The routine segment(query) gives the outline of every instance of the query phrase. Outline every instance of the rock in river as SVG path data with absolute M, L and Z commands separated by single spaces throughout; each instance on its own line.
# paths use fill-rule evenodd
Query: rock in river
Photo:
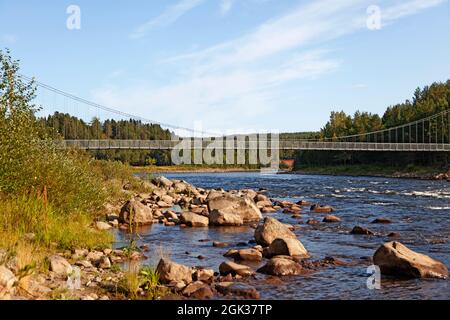
M 253 274 L 253 272 L 249 267 L 245 265 L 241 265 L 230 261 L 224 261 L 219 267 L 219 271 L 221 275 L 228 275 L 228 274 L 244 276 L 249 276 Z
M 209 223 L 209 219 L 206 217 L 190 212 L 183 212 L 180 216 L 180 221 L 188 226 L 193 227 L 207 227 Z
M 215 210 L 217 210 L 224 214 L 224 213 L 231 214 L 235 214 L 239 216 L 246 222 L 258 221 L 263 218 L 261 212 L 258 208 L 252 199 L 246 196 L 241 197 L 226 193 L 211 192 L 208 198 L 208 208 L 211 213 Z
M 269 246 L 274 240 L 278 238 L 289 239 L 297 239 L 294 233 L 287 226 L 275 219 L 270 217 L 265 218 L 263 223 L 258 226 L 255 231 L 255 239 L 257 243 L 263 246 Z
M 294 261 L 286 257 L 278 256 L 273 258 L 264 266 L 259 269 L 258 268 L 258 272 L 270 275 L 278 276 L 297 275 L 301 273 L 302 269 L 301 265 Z
M 412 278 L 439 278 L 446 279 L 448 276 L 448 269 L 442 262 L 435 260 L 423 254 L 415 252 L 411 250 L 399 242 L 387 242 L 377 250 L 373 258 L 374 264 L 379 266 L 382 274 Z
M 323 222 L 326 223 L 334 223 L 341 222 L 341 219 L 333 215 L 328 215 L 324 217 Z
M 355 226 L 351 231 L 350 233 L 356 235 L 374 235 L 374 232 L 366 228 L 359 226 Z
M 223 212 L 222 210 L 214 210 L 210 213 L 209 218 L 209 222 L 211 225 L 222 226 L 239 226 L 243 224 L 244 222 L 243 218 L 239 215 L 236 214 Z
M 234 282 L 219 282 L 216 286 L 216 290 L 222 294 L 224 295 L 228 295 L 239 296 L 249 299 L 259 299 L 260 295 L 258 291 L 253 287 L 249 285 L 244 283 Z
M 184 282 L 186 285 L 192 282 L 192 270 L 188 267 L 171 261 L 167 259 L 162 258 L 159 262 L 156 271 L 159 275 L 160 280 L 164 283 L 177 282 Z
M 240 261 L 261 261 L 262 259 L 262 253 L 259 251 L 253 248 L 248 248 L 246 249 L 235 250 L 231 250 L 228 252 L 229 256 L 232 256 L 235 260 Z
M 388 224 L 392 223 L 392 221 L 388 219 L 384 218 L 379 218 L 375 219 L 373 222 L 372 220 L 372 224 Z
M 137 224 L 153 224 L 153 214 L 152 209 L 146 206 L 139 201 L 135 200 L 130 200 L 122 207 L 119 218 L 124 222 L 129 223 L 131 222 Z
M 307 251 L 303 245 L 298 239 L 284 238 L 276 238 L 270 245 L 267 251 L 267 255 L 270 257 L 275 256 L 287 256 L 306 257 L 310 257 Z

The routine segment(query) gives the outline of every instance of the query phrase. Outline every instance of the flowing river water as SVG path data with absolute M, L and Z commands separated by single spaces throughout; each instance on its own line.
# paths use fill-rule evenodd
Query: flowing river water
M 400 233 L 399 241 L 415 251 L 426 254 L 450 267 L 450 186 L 449 182 L 367 177 L 324 176 L 288 174 L 276 175 L 262 175 L 258 173 L 191 173 L 187 174 L 164 174 L 171 179 L 181 179 L 201 188 L 252 189 L 266 188 L 271 199 L 294 201 L 304 200 L 333 206 L 337 209 L 334 214 L 342 219 L 342 223 L 311 226 L 304 224 L 310 217 L 320 221 L 324 214 L 310 213 L 308 208 L 304 209 L 300 220 L 282 212 L 269 215 L 282 221 L 299 227 L 295 233 L 310 253 L 312 261 L 331 256 L 347 262 L 348 266 L 335 266 L 322 268 L 308 275 L 287 277 L 276 279 L 258 273 L 255 279 L 246 280 L 259 291 L 262 299 L 450 299 L 448 280 L 403 280 L 382 278 L 381 290 L 370 290 L 367 286 L 369 259 L 380 245 L 393 239 L 386 237 L 391 231 Z M 223 254 L 230 248 L 238 248 L 254 238 L 254 229 L 248 226 L 238 227 L 181 228 L 153 225 L 140 230 L 139 244 L 146 244 L 151 247 L 146 264 L 155 265 L 158 261 L 158 253 L 161 249 L 175 261 L 190 266 L 204 266 L 218 271 L 219 264 L 225 260 Z M 364 226 L 375 232 L 376 236 L 349 235 L 349 231 L 356 225 Z M 374 218 L 389 218 L 394 223 L 385 225 L 371 224 Z M 229 243 L 228 248 L 214 248 L 211 241 L 219 241 Z M 118 233 L 118 245 L 126 243 L 126 234 Z M 255 270 L 265 262 L 248 264 Z M 199 260 L 198 255 L 205 256 L 205 260 Z M 249 243 L 247 247 L 255 246 Z

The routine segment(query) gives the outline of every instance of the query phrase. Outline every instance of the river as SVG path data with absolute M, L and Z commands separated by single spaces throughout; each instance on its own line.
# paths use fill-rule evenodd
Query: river
M 201 188 L 252 189 L 267 188 L 270 198 L 293 201 L 306 200 L 336 207 L 334 214 L 342 219 L 342 223 L 311 226 L 301 223 L 311 218 L 321 220 L 324 215 L 305 210 L 300 221 L 286 214 L 278 213 L 269 215 L 287 223 L 299 226 L 295 233 L 310 253 L 312 261 L 331 256 L 349 263 L 349 266 L 327 267 L 308 275 L 281 278 L 280 282 L 259 273 L 250 283 L 260 292 L 262 299 L 450 299 L 448 280 L 396 280 L 383 277 L 380 290 L 369 290 L 366 285 L 368 277 L 367 268 L 370 264 L 368 260 L 382 243 L 393 240 L 386 236 L 391 232 L 399 232 L 401 236 L 398 240 L 413 250 L 426 254 L 450 267 L 450 186 L 449 182 L 367 177 L 323 176 L 290 174 L 274 175 L 262 175 L 258 173 L 191 173 L 187 174 L 164 174 L 171 179 L 181 179 Z M 161 249 L 175 261 L 186 265 L 212 268 L 217 271 L 219 266 L 225 259 L 223 255 L 228 248 L 214 248 L 211 241 L 222 241 L 230 244 L 229 248 L 234 248 L 239 244 L 253 239 L 254 229 L 248 226 L 195 229 L 152 225 L 141 230 L 139 243 L 151 245 L 146 264 L 156 265 L 158 258 L 158 253 Z M 350 235 L 349 231 L 356 225 L 364 226 L 380 235 L 372 236 Z M 381 217 L 393 220 L 392 224 L 385 225 L 371 224 L 374 219 Z M 249 264 L 254 270 L 263 263 Z M 198 259 L 199 254 L 207 258 L 203 260 Z M 125 239 L 124 234 L 119 234 L 119 239 Z M 200 241 L 206 239 L 212 240 L 208 242 Z

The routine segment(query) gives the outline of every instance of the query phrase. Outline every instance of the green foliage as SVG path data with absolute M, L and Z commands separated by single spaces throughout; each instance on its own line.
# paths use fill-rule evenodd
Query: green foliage
M 42 128 L 50 135 L 54 137 L 63 137 L 67 140 L 86 140 L 90 139 L 101 140 L 171 140 L 171 134 L 169 130 L 162 129 L 160 125 L 143 123 L 136 120 L 107 120 L 102 122 L 97 118 L 93 118 L 89 124 L 84 121 L 68 114 L 56 112 L 48 117 L 38 119 L 39 125 Z M 170 164 L 170 156 L 168 151 L 123 150 L 103 150 L 92 153 L 98 159 L 117 161 L 134 165 L 166 165 Z
M 54 246 L 62 248 L 105 246 L 111 243 L 111 236 L 107 233 L 98 232 L 88 227 L 97 211 L 108 198 L 109 192 L 104 182 L 104 172 L 95 169 L 92 158 L 80 151 L 59 149 L 57 141 L 48 134 L 36 120 L 35 115 L 36 109 L 32 102 L 35 92 L 35 84 L 23 82 L 19 74 L 19 63 L 12 59 L 8 51 L 4 52 L 0 50 L 0 238 L 10 239 L 12 243 L 27 233 L 33 233 L 36 237 L 35 241 L 38 245 L 49 248 Z
M 140 286 L 146 293 L 147 298 L 154 299 L 158 297 L 162 294 L 158 272 L 154 268 L 147 266 L 143 266 L 139 272 Z

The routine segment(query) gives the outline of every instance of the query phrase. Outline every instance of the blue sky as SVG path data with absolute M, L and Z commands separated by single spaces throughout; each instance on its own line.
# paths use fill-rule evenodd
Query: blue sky
M 62 1 L 0 0 L 0 48 L 10 47 L 15 58 L 21 59 L 24 74 L 37 77 L 40 81 L 85 98 L 147 118 L 191 128 L 200 121 L 205 131 L 304 131 L 321 129 L 332 110 L 343 110 L 351 114 L 358 109 L 380 113 L 388 106 L 410 98 L 414 88 L 450 78 L 450 42 L 448 38 L 450 27 L 450 0 L 317 0 L 311 1 L 289 0 L 206 0 L 115 1 L 97 0 Z M 66 9 L 73 3 L 81 8 L 81 30 L 68 30 Z M 373 31 L 367 27 L 367 8 L 377 4 L 381 14 L 381 28 Z

